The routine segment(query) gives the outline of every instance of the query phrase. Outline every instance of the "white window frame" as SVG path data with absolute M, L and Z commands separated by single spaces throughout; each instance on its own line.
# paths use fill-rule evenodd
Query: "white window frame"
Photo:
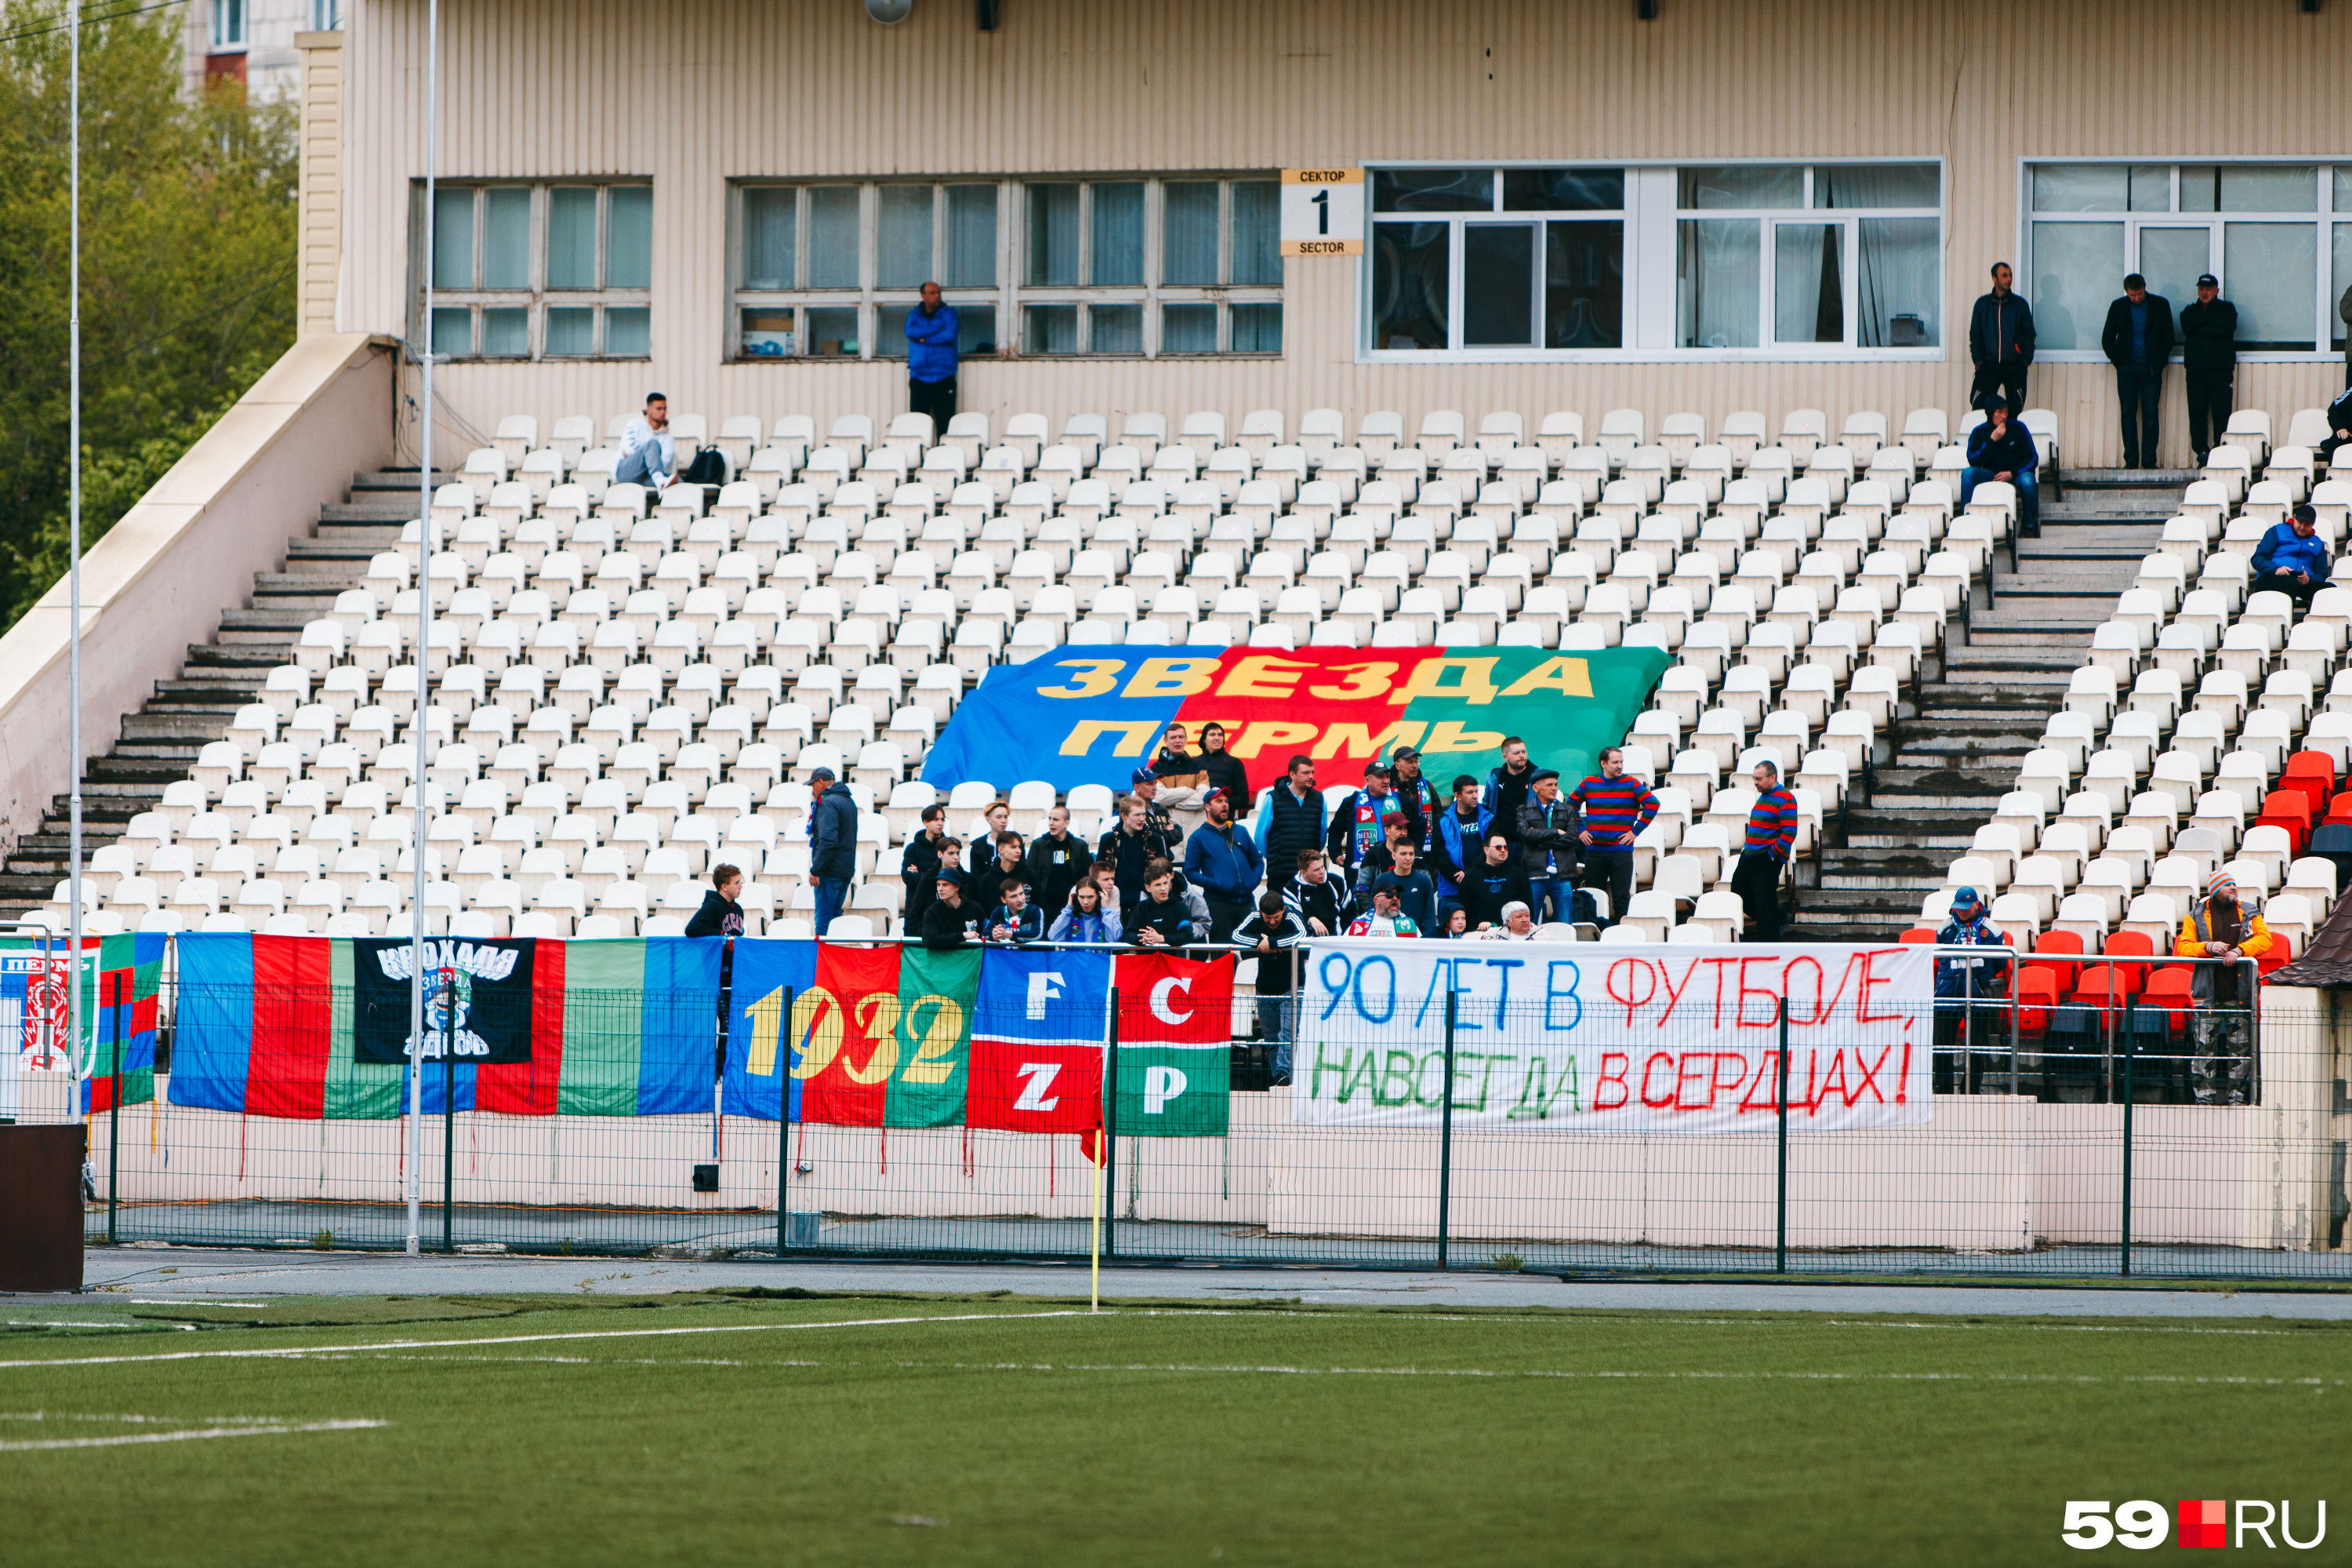
M 251 21 L 250 13 L 251 0 L 212 0 L 208 28 L 208 53 L 246 53 L 249 47 Z
M 650 313 L 647 353 L 615 353 L 607 349 L 607 314 L 613 309 L 652 309 L 652 288 L 614 288 L 608 283 L 611 192 L 624 188 L 652 189 L 649 178 L 585 176 L 551 179 L 443 180 L 437 183 L 440 195 L 473 191 L 475 203 L 473 276 L 478 284 L 483 273 L 487 238 L 482 192 L 493 189 L 527 189 L 530 194 L 527 287 L 512 289 L 434 288 L 435 310 L 470 310 L 468 353 L 435 353 L 436 363 L 580 362 L 589 360 L 644 361 L 650 358 Z M 554 289 L 548 285 L 549 229 L 552 190 L 593 187 L 596 190 L 595 288 Z M 423 318 L 425 282 L 432 259 L 425 250 L 425 184 L 412 182 L 409 356 L 431 343 L 431 324 Z M 548 310 L 572 308 L 593 309 L 591 353 L 558 354 L 548 351 Z M 484 352 L 486 309 L 526 309 L 526 348 L 522 353 L 492 355 Z
M 945 286 L 949 304 L 994 308 L 996 358 L 1137 359 L 1280 358 L 1280 352 L 1232 350 L 1233 306 L 1283 303 L 1282 285 L 1168 285 L 1161 283 L 1165 185 L 1170 184 L 1218 183 L 1219 278 L 1232 279 L 1234 184 L 1276 180 L 1275 171 L 1171 171 L 875 179 L 822 177 L 745 178 L 730 181 L 727 226 L 728 286 L 723 349 L 727 363 L 852 363 L 905 359 L 904 353 L 876 352 L 886 334 L 898 334 L 904 314 L 920 301 L 918 289 L 878 286 L 880 192 L 885 185 L 930 185 L 933 189 L 933 270 L 943 271 L 948 240 L 948 186 L 992 185 L 997 189 L 996 283 L 984 287 Z M 1144 185 L 1144 283 L 1131 286 L 1033 285 L 1025 284 L 1028 185 L 1072 184 L 1079 189 L 1080 276 L 1090 264 L 1093 187 L 1100 183 Z M 795 208 L 795 283 L 808 276 L 810 189 L 847 185 L 859 189 L 858 281 L 856 288 L 750 289 L 743 286 L 743 192 L 756 188 L 789 188 L 800 192 Z M 1026 306 L 1077 307 L 1081 342 L 1087 341 L 1093 306 L 1138 306 L 1142 310 L 1141 352 L 1042 354 L 1023 343 Z M 1217 348 L 1211 353 L 1162 354 L 1160 305 L 1202 303 L 1218 306 Z M 797 340 L 792 355 L 743 353 L 742 313 L 763 307 L 793 310 Z M 859 353 L 820 356 L 811 353 L 804 311 L 825 308 L 857 310 Z
M 1365 213 L 1365 249 L 1357 271 L 1356 360 L 1360 363 L 1944 363 L 1951 354 L 1952 322 L 1941 321 L 1937 345 L 1906 348 L 1854 346 L 1858 328 L 1856 258 L 1860 220 L 1931 217 L 1937 224 L 1939 260 L 1949 237 L 1950 173 L 1947 159 L 1936 154 L 1863 156 L 1808 154 L 1773 157 L 1652 159 L 1608 158 L 1381 160 L 1365 166 L 1368 185 L 1376 172 L 1432 169 L 1621 168 L 1625 174 L 1624 206 L 1612 211 L 1535 213 L 1502 208 L 1500 181 L 1491 212 L 1433 212 L 1422 219 L 1449 225 L 1449 342 L 1460 342 L 1464 229 L 1467 224 L 1595 220 L 1621 217 L 1624 225 L 1623 346 L 1612 349 L 1457 347 L 1441 350 L 1387 350 L 1373 345 L 1374 223 L 1402 221 L 1401 215 Z M 1675 345 L 1678 222 L 1685 218 L 1763 220 L 1759 332 L 1767 340 L 1755 347 L 1684 348 Z M 1843 225 L 1846 343 L 1771 343 L 1773 258 L 1769 224 L 1774 221 Z M 1935 207 L 1814 208 L 1810 205 L 1815 165 L 1934 165 L 1938 176 L 1938 202 Z M 1799 166 L 1807 205 L 1794 208 L 1681 210 L 1676 175 L 1685 167 Z M 1938 276 L 1937 295 L 1948 318 L 1948 279 Z
M 2315 363 L 2338 362 L 2345 354 L 2331 265 L 2334 226 L 2352 222 L 2352 212 L 2334 208 L 2335 169 L 2352 169 L 2352 157 L 2308 155 L 2234 157 L 2219 155 L 2021 157 L 2017 164 L 2018 261 L 2019 291 L 2033 303 L 2030 282 L 2034 278 L 2033 233 L 2036 221 L 2121 224 L 2125 230 L 2124 272 L 2141 271 L 2139 236 L 2142 229 L 2210 228 L 2209 262 L 2222 254 L 2223 230 L 2231 223 L 2309 224 L 2315 227 L 2316 247 L 2314 285 L 2314 350 L 2240 349 L 2239 363 Z M 2055 166 L 2167 167 L 2171 206 L 2165 212 L 2096 211 L 2037 213 L 2032 205 L 2032 177 L 2035 168 Z M 2183 212 L 2179 209 L 2181 168 L 2206 167 L 2314 167 L 2315 180 L 2315 208 L 2290 212 Z M 2035 350 L 2037 363 L 2107 363 L 2105 353 L 2095 344 L 2089 348 Z M 2120 273 L 2112 285 L 2116 295 L 2122 293 Z M 2175 315 L 2189 300 L 2172 300 Z M 2226 275 L 2221 297 L 2230 298 Z M 2182 349 L 2176 343 L 2173 359 L 2179 360 Z

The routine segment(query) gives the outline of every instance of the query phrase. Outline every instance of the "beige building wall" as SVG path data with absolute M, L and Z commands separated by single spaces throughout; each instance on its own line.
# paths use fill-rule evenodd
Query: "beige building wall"
M 725 190 L 731 177 L 1268 169 L 1410 160 L 1937 157 L 1947 168 L 1942 362 L 1370 365 L 1359 363 L 1359 267 L 1349 258 L 1292 259 L 1286 265 L 1286 352 L 1278 361 L 1028 360 L 966 363 L 961 405 L 994 414 L 1251 409 L 1459 410 L 1700 411 L 1884 410 L 1965 402 L 1967 313 L 1990 263 L 2021 250 L 2020 173 L 2025 159 L 2352 155 L 2341 78 L 2352 47 L 2352 6 L 2305 14 L 2284 0 L 2221 10 L 2175 0 L 1664 0 L 1650 23 L 1624 0 L 1456 0 L 1445 5 L 1244 0 L 1094 5 L 1074 0 L 1007 0 L 998 30 L 981 33 L 964 0 L 920 0 L 904 26 L 877 26 L 855 0 L 719 0 L 687 6 L 620 0 L 446 0 L 439 170 L 445 177 L 636 175 L 655 181 L 653 363 L 447 366 L 436 379 L 449 409 L 485 431 L 504 413 L 610 415 L 631 407 L 649 385 L 702 414 L 889 414 L 904 407 L 903 368 L 890 363 L 725 363 Z M 410 181 L 423 173 L 424 0 L 357 0 L 349 17 L 349 259 L 340 314 L 344 330 L 404 331 Z M 2113 379 L 2104 364 L 2036 366 L 2030 401 L 2059 413 L 2072 465 L 2116 461 Z M 2239 402 L 2285 416 L 2343 384 L 2341 363 L 2309 360 L 2245 366 Z M 2178 374 L 2168 393 L 2168 458 L 2187 461 Z
M 303 80 L 299 104 L 300 163 L 298 193 L 298 335 L 335 332 L 343 253 L 344 194 L 343 34 L 338 31 L 304 31 L 294 36 L 300 57 Z

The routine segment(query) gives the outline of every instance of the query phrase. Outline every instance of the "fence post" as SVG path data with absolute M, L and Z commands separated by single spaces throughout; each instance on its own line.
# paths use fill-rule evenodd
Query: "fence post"
M 1117 1198 L 1116 1170 L 1118 1087 L 1118 1059 L 1121 1000 L 1116 985 L 1109 992 L 1109 1025 L 1106 1044 L 1102 1178 L 1105 1194 L 1101 1255 L 1115 1258 Z
M 2120 1227 L 2120 1273 L 2126 1278 L 2131 1274 L 2131 1247 L 2134 1116 L 2134 1065 L 2136 1055 L 2136 1034 L 2131 999 L 2126 996 L 2124 1016 L 2122 1148 Z
M 441 973 L 441 999 L 444 1020 L 443 1028 L 445 1155 L 443 1213 L 444 1253 L 454 1253 L 453 1209 L 454 1187 L 454 968 L 445 966 Z
M 794 992 L 790 986 L 782 991 L 777 1045 L 780 1067 L 779 1136 L 777 1184 L 776 1257 L 781 1260 L 786 1256 L 788 1248 L 788 1181 L 791 1169 L 790 1146 L 790 1090 L 793 1046 L 789 1037 L 793 1026 Z M 729 1021 L 731 1033 L 731 1015 Z
M 1442 1090 L 1441 1137 L 1437 1224 L 1437 1268 L 1441 1272 L 1448 1268 L 1450 1202 L 1450 1173 L 1453 1102 L 1452 1099 L 1455 1058 L 1455 1034 L 1457 994 L 1449 979 L 1445 1000 L 1444 1045 L 1444 1068 Z
M 1788 1003 L 1785 995 L 1781 1000 L 1779 1018 L 1776 1109 L 1777 1136 L 1776 1168 L 1776 1272 L 1786 1273 L 1786 1237 L 1788 1175 L 1788 1127 L 1789 1028 Z
M 109 1121 L 110 1152 L 107 1193 L 109 1245 L 117 1243 L 118 1208 L 120 1111 L 122 1097 L 122 979 L 129 977 L 119 971 L 112 1010 L 112 1091 Z

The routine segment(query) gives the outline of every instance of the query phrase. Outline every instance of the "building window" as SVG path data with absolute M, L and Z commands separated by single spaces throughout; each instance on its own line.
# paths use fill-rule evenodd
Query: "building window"
M 209 48 L 214 51 L 242 50 L 248 47 L 247 0 L 213 0 L 210 21 Z
M 323 31 L 341 30 L 341 0 L 310 0 L 310 29 Z
M 436 358 L 643 358 L 650 356 L 652 193 L 649 184 L 440 184 L 434 194 L 430 273 L 435 297 L 431 321 L 421 333 Z M 423 247 L 424 192 L 420 184 L 415 192 L 415 232 Z M 425 263 L 419 260 L 414 310 L 422 311 Z
M 738 184 L 733 194 L 731 355 L 746 359 L 782 357 L 905 359 L 904 321 L 925 281 L 937 280 L 960 316 L 962 353 L 1162 355 L 1280 353 L 1281 312 L 1276 184 L 1270 180 L 1204 175 L 1093 180 Z
M 2137 270 L 2178 310 L 2195 298 L 2195 278 L 2212 271 L 2238 311 L 2241 352 L 2315 354 L 2340 348 L 2344 328 L 2336 305 L 2352 277 L 2352 166 L 2242 162 L 2185 164 L 2060 163 L 2032 164 L 2026 170 L 2030 253 L 2024 271 L 2035 320 L 2038 353 L 2098 358 L 2107 305 L 2121 293 L 2123 276 Z
M 1825 357 L 1939 346 L 1941 168 L 1933 163 L 1373 169 L 1366 323 L 1370 354 L 1475 358 L 1700 357 L 1750 353 L 1765 357 Z

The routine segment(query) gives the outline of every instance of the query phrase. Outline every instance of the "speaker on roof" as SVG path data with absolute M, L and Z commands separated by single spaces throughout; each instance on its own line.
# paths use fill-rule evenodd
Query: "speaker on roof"
M 913 9 L 913 0 L 864 0 L 865 9 L 870 19 L 882 25 L 894 26 L 905 21 Z

